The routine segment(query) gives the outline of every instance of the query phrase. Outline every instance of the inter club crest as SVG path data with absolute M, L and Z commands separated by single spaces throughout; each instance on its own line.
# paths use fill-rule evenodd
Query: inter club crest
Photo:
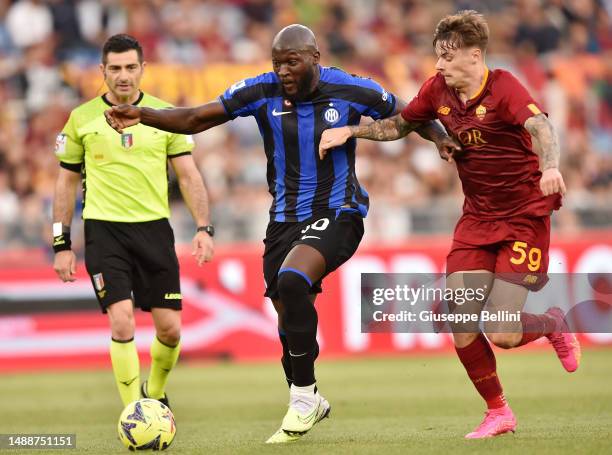
M 123 133 L 121 136 L 121 142 L 123 147 L 127 149 L 128 148 L 130 148 L 133 144 L 133 137 L 132 133 Z
M 330 107 L 328 109 L 324 111 L 323 116 L 326 122 L 330 124 L 331 125 L 335 124 L 340 118 L 340 114 L 338 110 L 333 107 Z M 330 106 L 334 105 L 330 103 Z
M 478 119 L 482 121 L 486 115 L 487 111 L 486 107 L 482 104 L 477 107 L 475 112 Z

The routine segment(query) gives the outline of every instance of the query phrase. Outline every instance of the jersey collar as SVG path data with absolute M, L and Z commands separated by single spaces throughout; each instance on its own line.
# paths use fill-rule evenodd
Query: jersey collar
M 106 93 L 101 96 L 101 97 L 104 103 L 111 107 L 116 105 L 108 100 L 106 96 L 107 94 Z M 132 105 L 138 105 L 142 100 L 144 96 L 144 92 L 140 90 L 140 94 L 138 98 Z
M 481 95 L 488 81 L 489 77 L 489 71 L 488 67 L 485 66 L 485 71 L 483 79 L 481 84 L 477 91 L 468 99 L 468 101 L 472 101 Z

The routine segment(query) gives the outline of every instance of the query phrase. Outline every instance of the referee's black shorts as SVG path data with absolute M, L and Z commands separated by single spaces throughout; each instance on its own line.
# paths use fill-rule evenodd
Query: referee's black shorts
M 278 299 L 277 276 L 283 262 L 292 248 L 299 244 L 307 244 L 320 252 L 326 261 L 326 267 L 323 277 L 312 285 L 310 292 L 314 294 L 322 292 L 321 284 L 324 277 L 335 270 L 354 254 L 364 234 L 363 218 L 357 209 L 349 208 L 339 209 L 320 212 L 301 222 L 282 222 L 270 221 L 267 228 L 264 243 L 263 267 L 266 290 L 264 295 L 273 299 Z
M 181 310 L 182 304 L 179 275 L 179 265 L 175 250 L 173 231 L 167 219 L 135 223 L 114 222 L 86 219 L 84 223 L 85 233 L 85 260 L 87 271 L 90 276 L 102 312 L 106 313 L 108 306 L 119 301 L 133 298 L 134 305 L 145 311 L 151 311 L 152 307 L 166 308 Z

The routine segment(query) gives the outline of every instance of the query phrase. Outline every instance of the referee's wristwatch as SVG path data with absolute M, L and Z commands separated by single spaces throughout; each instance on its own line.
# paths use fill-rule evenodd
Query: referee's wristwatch
M 214 226 L 210 225 L 205 225 L 207 226 L 200 226 L 197 228 L 197 232 L 206 232 L 210 237 L 214 237 L 215 231 Z

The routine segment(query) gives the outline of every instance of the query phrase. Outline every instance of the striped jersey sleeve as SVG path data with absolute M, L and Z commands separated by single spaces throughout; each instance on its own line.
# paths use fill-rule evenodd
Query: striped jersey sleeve
M 224 92 L 219 98 L 229 117 L 232 119 L 254 115 L 255 111 L 267 100 L 271 88 L 276 86 L 278 82 L 276 75 L 273 73 L 264 73 L 252 78 L 248 78 L 235 83 Z
M 386 90 L 377 82 L 371 79 L 361 77 L 357 76 L 353 76 L 365 102 L 364 105 L 365 109 L 362 111 L 362 115 L 370 117 L 376 120 L 389 117 L 395 112 L 396 100 L 394 95 Z
M 333 68 L 326 72 L 325 78 L 329 83 L 341 85 L 345 87 L 350 87 L 350 95 L 353 107 L 356 108 L 360 115 L 370 117 L 376 120 L 389 117 L 394 114 L 396 106 L 396 97 L 391 93 L 386 90 L 377 82 L 372 79 L 355 75 L 348 74 L 341 70 Z

